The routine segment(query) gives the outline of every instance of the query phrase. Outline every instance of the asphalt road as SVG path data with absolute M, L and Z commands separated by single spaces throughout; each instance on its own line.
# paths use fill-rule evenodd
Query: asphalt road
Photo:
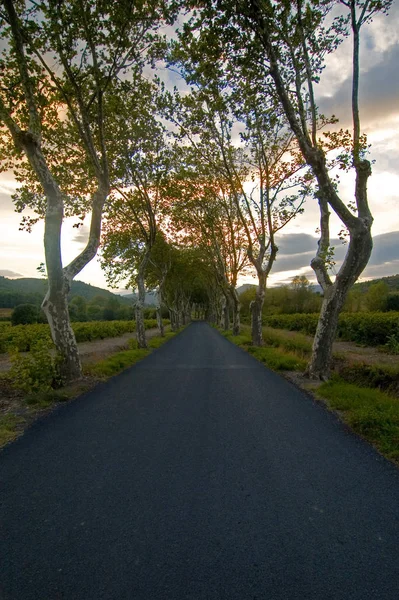
M 24 436 L 0 453 L 0 599 L 5 600 L 352 600 L 399 600 L 399 471 L 341 425 L 336 418 L 303 393 L 227 341 L 205 323 L 195 323 L 142 362 L 35 424 Z

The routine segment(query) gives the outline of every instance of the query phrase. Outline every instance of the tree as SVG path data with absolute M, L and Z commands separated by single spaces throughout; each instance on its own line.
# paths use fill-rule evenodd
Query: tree
M 72 320 L 80 321 L 83 322 L 87 320 L 87 304 L 86 299 L 78 295 L 72 298 L 69 304 L 69 313 Z
M 19 325 L 32 324 L 37 323 L 38 319 L 39 313 L 37 306 L 30 304 L 20 304 L 14 308 L 11 317 L 11 321 L 12 325 Z
M 163 295 L 165 303 L 169 310 L 172 330 L 176 330 L 190 321 L 194 303 L 202 306 L 205 317 L 212 321 L 216 321 L 217 317 L 216 312 L 214 292 L 216 285 L 213 269 L 202 249 L 198 247 L 188 247 L 170 246 L 170 265 L 165 282 Z
M 135 307 L 137 340 L 139 348 L 147 348 L 143 311 L 145 299 L 145 278 L 152 249 L 155 243 L 159 225 L 164 215 L 164 206 L 168 193 L 168 180 L 173 164 L 173 154 L 166 138 L 165 128 L 157 116 L 156 89 L 152 84 L 148 84 L 139 98 L 131 94 L 129 100 L 115 106 L 118 110 L 118 117 L 114 124 L 114 134 L 118 142 L 115 170 L 117 177 L 116 191 L 111 197 L 106 210 L 104 233 L 102 243 L 102 265 L 111 284 L 127 279 L 130 286 L 138 287 L 138 295 Z
M 387 308 L 388 297 L 389 291 L 389 287 L 386 282 L 382 281 L 371 285 L 365 295 L 364 301 L 366 306 L 369 311 L 385 311 Z
M 307 371 L 310 378 L 327 379 L 330 372 L 332 345 L 336 333 L 338 318 L 348 292 L 367 264 L 372 250 L 371 226 L 373 221 L 367 198 L 367 182 L 371 172 L 370 162 L 366 157 L 367 148 L 366 139 L 361 133 L 358 100 L 359 72 L 359 43 L 360 29 L 378 11 L 388 12 L 391 2 L 349 0 L 340 2 L 349 12 L 334 19 L 332 28 L 326 29 L 326 18 L 337 2 L 313 0 L 306 2 L 302 0 L 273 2 L 269 0 L 252 0 L 248 2 L 236 2 L 233 7 L 223 2 L 224 18 L 228 17 L 236 39 L 245 40 L 247 46 L 246 58 L 251 57 L 254 64 L 262 65 L 263 79 L 262 88 L 267 90 L 271 97 L 277 97 L 306 162 L 311 167 L 317 182 L 316 196 L 320 209 L 320 237 L 318 251 L 311 263 L 324 294 L 322 307 L 313 346 L 312 356 Z M 352 98 L 353 134 L 343 132 L 327 134 L 324 143 L 316 132 L 325 119 L 318 112 L 315 96 L 315 87 L 323 68 L 325 55 L 334 50 L 347 31 L 348 23 L 353 35 L 353 75 Z M 329 208 L 336 213 L 348 233 L 349 241 L 345 258 L 333 282 L 328 272 L 329 242 Z M 338 193 L 338 182 L 330 175 L 326 152 L 339 146 L 343 149 L 337 161 L 341 168 L 354 170 L 356 175 L 355 194 L 355 207 L 348 207 Z M 248 69 L 248 61 L 239 56 L 240 63 Z
M 303 166 L 303 161 L 293 145 L 293 134 L 287 130 L 284 120 L 277 115 L 273 107 L 266 106 L 254 98 L 248 82 L 231 95 L 223 82 L 225 75 L 214 62 L 213 57 L 204 51 L 198 61 L 198 46 L 204 48 L 204 41 L 186 27 L 185 34 L 181 39 L 185 46 L 174 51 L 173 60 L 180 64 L 187 82 L 194 87 L 190 95 L 175 96 L 176 100 L 171 118 L 179 129 L 181 135 L 195 148 L 198 158 L 205 163 L 209 178 L 216 180 L 222 190 L 230 197 L 244 233 L 247 258 L 256 271 L 258 282 L 257 294 L 251 306 L 252 320 L 252 341 L 254 345 L 262 345 L 262 310 L 268 277 L 278 252 L 275 236 L 285 226 L 302 210 L 302 205 L 309 190 L 309 178 L 296 176 Z M 234 314 L 239 316 L 239 300 L 234 286 L 230 286 Z M 234 128 L 242 130 L 240 144 L 235 141 Z M 236 335 L 239 331 L 239 322 L 232 329 Z M 198 26 L 194 23 L 193 30 Z
M 1 55 L 2 85 L 0 91 L 0 120 L 6 151 L 2 152 L 6 167 L 13 166 L 19 181 L 27 182 L 16 199 L 18 211 L 29 205 L 45 220 L 44 244 L 49 287 L 43 305 L 55 344 L 61 358 L 60 369 L 64 380 L 73 380 L 81 375 L 80 359 L 68 312 L 67 296 L 72 280 L 96 254 L 100 240 L 102 210 L 111 186 L 108 152 L 109 148 L 108 122 L 113 116 L 106 109 L 108 95 L 120 94 L 118 74 L 131 72 L 139 90 L 142 70 L 155 39 L 154 32 L 163 21 L 172 22 L 167 1 L 134 3 L 129 2 L 103 3 L 86 0 L 59 2 L 51 0 L 28 3 L 2 0 L 3 10 L 0 15 L 1 34 L 8 44 Z M 90 233 L 86 247 L 69 265 L 63 266 L 60 240 L 64 214 L 83 215 L 91 211 Z M 32 224 L 29 218 L 24 220 L 28 227 Z
M 193 246 L 200 247 L 207 256 L 214 271 L 214 275 L 223 298 L 223 325 L 226 331 L 230 325 L 230 307 L 232 308 L 233 324 L 233 334 L 238 334 L 240 329 L 239 304 L 236 288 L 238 275 L 246 272 L 248 264 L 245 233 L 232 193 L 222 177 L 218 177 L 203 162 L 196 146 L 185 146 L 181 155 L 181 167 L 175 178 L 173 186 L 177 200 L 174 204 L 171 214 L 174 228 L 180 231 L 176 234 L 180 240 Z

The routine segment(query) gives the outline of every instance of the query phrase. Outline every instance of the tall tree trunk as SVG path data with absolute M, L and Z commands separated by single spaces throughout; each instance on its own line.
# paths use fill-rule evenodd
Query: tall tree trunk
M 240 324 L 240 310 L 241 306 L 239 300 L 237 292 L 234 286 L 230 286 L 229 291 L 230 291 L 230 295 L 232 302 L 232 319 L 233 317 L 232 331 L 233 335 L 239 335 L 241 327 Z
M 162 313 L 162 285 L 160 285 L 158 289 L 158 303 L 159 305 L 156 310 L 157 325 L 159 330 L 160 334 L 161 337 L 165 337 L 164 322 L 163 324 Z
M 173 309 L 169 309 L 169 316 L 171 328 L 171 329 L 174 333 L 176 330 L 175 321 L 175 317 Z
M 337 330 L 339 314 L 345 302 L 351 287 L 358 278 L 367 264 L 372 250 L 371 223 L 364 222 L 362 227 L 358 226 L 356 231 L 351 235 L 351 239 L 346 256 L 334 283 L 324 283 L 324 297 L 312 349 L 312 355 L 305 374 L 311 378 L 326 381 L 330 377 L 333 345 Z M 319 273 L 323 271 L 323 265 L 319 264 L 317 256 L 311 263 L 317 275 L 319 282 L 323 282 L 323 276 Z
M 43 310 L 48 320 L 53 341 L 60 357 L 59 368 L 60 373 L 65 383 L 71 382 L 81 377 L 82 371 L 76 339 L 71 326 L 68 308 L 67 296 L 73 279 L 96 255 L 100 241 L 102 213 L 103 207 L 109 192 L 108 174 L 103 174 L 98 181 L 98 186 L 92 197 L 92 211 L 89 238 L 86 245 L 80 254 L 73 259 L 67 266 L 63 267 L 61 251 L 61 233 L 64 214 L 63 195 L 57 183 L 50 172 L 46 163 L 40 147 L 40 142 L 34 142 L 31 136 L 23 134 L 21 139 L 23 148 L 26 153 L 31 165 L 43 187 L 46 198 L 46 206 L 44 240 L 45 255 L 48 280 L 48 291 L 42 305 Z
M 229 302 L 227 296 L 223 299 L 225 300 L 223 308 L 223 327 L 224 331 L 228 331 L 230 327 L 230 309 Z
M 161 307 L 158 307 L 156 310 L 157 325 L 159 330 L 160 334 L 161 337 L 165 337 L 165 333 L 163 321 L 161 311 Z
M 50 287 L 42 303 L 42 308 L 47 318 L 50 328 L 52 338 L 56 347 L 57 352 L 60 359 L 58 366 L 59 372 L 63 382 L 70 382 L 80 378 L 82 373 L 80 358 L 75 336 L 70 321 L 67 298 L 67 291 L 62 287 L 59 289 Z
M 255 346 L 263 346 L 262 321 L 262 311 L 265 297 L 266 283 L 266 275 L 258 273 L 258 286 L 257 286 L 255 299 L 250 303 L 251 319 L 251 326 L 252 344 Z
M 339 315 L 344 302 L 344 294 L 336 287 L 333 285 L 324 298 L 323 301 L 312 348 L 312 355 L 306 371 L 307 376 L 313 379 L 318 379 L 324 381 L 328 380 L 330 375 L 333 343 L 336 335 Z
M 145 302 L 145 285 L 144 280 L 146 268 L 148 261 L 148 256 L 146 255 L 143 259 L 139 267 L 137 276 L 136 281 L 138 289 L 138 297 L 136 303 L 135 309 L 136 327 L 136 332 L 138 347 L 144 349 L 148 348 L 145 332 L 145 325 L 144 320 L 143 309 Z

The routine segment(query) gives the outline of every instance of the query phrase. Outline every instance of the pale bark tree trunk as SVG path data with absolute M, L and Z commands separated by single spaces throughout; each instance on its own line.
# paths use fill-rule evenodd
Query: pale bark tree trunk
M 62 381 L 69 382 L 78 379 L 81 375 L 81 362 L 75 336 L 70 322 L 67 297 L 67 292 L 64 288 L 58 289 L 50 284 L 42 304 L 42 308 L 47 318 L 50 328 L 52 338 L 56 348 L 59 359 L 58 365 L 59 371 Z
M 263 346 L 262 319 L 262 311 L 265 297 L 267 276 L 258 274 L 258 285 L 256 291 L 256 298 L 250 303 L 251 319 L 251 326 L 252 344 L 255 346 Z
M 59 356 L 58 367 L 64 383 L 71 382 L 82 376 L 82 370 L 77 343 L 70 321 L 67 298 L 73 278 L 93 259 L 97 252 L 100 240 L 102 213 L 104 204 L 109 192 L 108 177 L 104 177 L 93 196 L 91 222 L 88 242 L 82 252 L 66 267 L 62 266 L 61 245 L 61 233 L 63 218 L 63 197 L 58 185 L 53 178 L 46 164 L 39 145 L 33 143 L 29 137 L 22 135 L 24 147 L 30 163 L 38 175 L 43 186 L 47 201 L 45 220 L 44 244 L 48 281 L 48 291 L 42 305 L 49 323 L 52 338 Z
M 165 333 L 163 321 L 161 313 L 161 307 L 158 307 L 156 310 L 157 325 L 159 330 L 160 334 L 161 337 L 165 337 Z
M 98 187 L 92 198 L 92 214 L 89 239 L 83 251 L 67 266 L 63 268 L 61 250 L 61 232 L 64 214 L 64 199 L 63 194 L 47 163 L 42 150 L 41 129 L 42 131 L 41 115 L 37 105 L 34 89 L 34 79 L 31 78 L 25 52 L 25 40 L 13 1 L 6 1 L 5 6 L 9 20 L 15 47 L 14 47 L 29 119 L 28 131 L 22 131 L 0 99 L 0 117 L 9 129 L 17 149 L 24 152 L 43 189 L 46 200 L 45 227 L 44 239 L 45 255 L 48 278 L 48 290 L 42 305 L 48 320 L 52 337 L 59 356 L 58 368 L 65 384 L 80 377 L 82 373 L 76 339 L 70 323 L 67 298 L 72 280 L 97 253 L 100 240 L 102 210 L 109 191 L 109 180 L 105 148 L 102 144 L 102 160 L 100 160 L 95 149 L 86 110 L 82 110 L 81 119 L 86 122 L 81 126 L 82 141 L 86 148 L 96 175 Z M 98 136 L 103 144 L 103 123 L 101 113 Z
M 322 305 L 312 349 L 312 354 L 311 359 L 306 371 L 306 375 L 313 379 L 317 379 L 327 381 L 330 375 L 333 343 L 336 335 L 339 315 L 344 302 L 344 295 L 341 290 L 332 286 L 324 298 Z
M 324 380 L 328 379 L 331 367 L 332 347 L 337 328 L 339 313 L 346 299 L 348 292 L 367 264 L 372 250 L 371 228 L 373 220 L 368 204 L 367 189 L 367 181 L 371 174 L 371 162 L 361 157 L 365 148 L 361 148 L 360 124 L 358 98 L 359 82 L 359 61 L 360 27 L 367 19 L 367 11 L 374 11 L 372 3 L 363 3 L 359 20 L 356 15 L 357 2 L 343 3 L 349 8 L 354 39 L 353 52 L 352 93 L 353 137 L 352 154 L 353 164 L 356 174 L 355 193 L 357 216 L 353 214 L 339 196 L 334 182 L 330 177 L 325 153 L 317 141 L 317 111 L 314 99 L 312 69 L 302 18 L 305 7 L 302 3 L 297 3 L 298 12 L 297 16 L 298 30 L 302 46 L 302 57 L 305 67 L 308 97 L 312 119 L 312 130 L 310 136 L 308 129 L 301 86 L 302 61 L 295 65 L 295 55 L 291 66 L 281 65 L 280 49 L 275 44 L 264 7 L 272 8 L 271 1 L 263 5 L 257 0 L 251 0 L 250 9 L 252 20 L 252 27 L 260 39 L 269 61 L 269 73 L 274 82 L 275 89 L 291 128 L 297 139 L 301 152 L 317 179 L 319 203 L 321 212 L 321 235 L 318 252 L 311 265 L 324 292 L 324 298 L 319 321 L 314 341 L 311 360 L 307 369 L 307 374 L 314 378 Z M 349 231 L 350 242 L 344 261 L 333 284 L 328 274 L 326 262 L 329 248 L 328 211 L 329 205 Z M 300 100 L 296 106 L 291 101 L 290 90 L 284 78 L 284 71 L 292 66 L 299 83 L 297 87 L 297 96 Z
M 136 280 L 138 291 L 138 297 L 136 303 L 135 310 L 136 328 L 136 332 L 138 347 L 144 349 L 148 348 L 145 331 L 145 327 L 143 309 L 145 302 L 145 285 L 144 281 L 146 268 L 149 258 L 149 253 L 147 253 L 140 264 Z
M 351 234 L 351 239 L 346 257 L 333 284 L 327 275 L 324 264 L 318 256 L 312 261 L 312 267 L 315 271 L 319 282 L 323 288 L 324 296 L 316 332 L 313 343 L 311 358 L 305 373 L 311 378 L 326 381 L 330 377 L 332 360 L 333 344 L 337 331 L 339 315 L 351 288 L 367 264 L 372 250 L 371 223 L 366 222 L 356 228 L 358 230 Z
M 179 313 L 177 309 L 175 308 L 170 308 L 169 310 L 171 323 L 171 327 L 172 331 L 176 332 L 179 328 L 180 326 Z

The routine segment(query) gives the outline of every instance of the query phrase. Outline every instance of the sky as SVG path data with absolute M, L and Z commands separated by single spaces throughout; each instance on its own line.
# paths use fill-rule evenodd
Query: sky
M 374 220 L 373 228 L 374 246 L 371 258 L 360 280 L 399 274 L 399 1 L 393 3 L 389 16 L 378 15 L 362 32 L 360 91 L 360 112 L 362 131 L 367 133 L 371 149 L 369 158 L 373 161 L 372 174 L 368 184 L 369 201 Z M 11 197 L 16 185 L 11 173 L 0 173 L 0 275 L 7 277 L 40 277 L 36 268 L 44 261 L 43 240 L 43 223 L 37 223 L 31 233 L 18 230 L 21 216 L 14 212 Z M 269 285 L 278 285 L 289 282 L 296 275 L 306 275 L 311 282 L 316 280 L 309 264 L 317 249 L 318 205 L 311 198 L 305 205 L 305 212 L 294 220 L 277 238 L 278 252 L 277 259 L 269 279 Z M 347 39 L 328 60 L 327 65 L 316 91 L 317 102 L 323 114 L 335 114 L 339 119 L 339 126 L 351 129 L 350 110 L 351 78 L 351 42 Z M 75 220 L 66 220 L 63 227 L 62 249 L 65 265 L 83 249 L 88 231 L 88 222 L 79 230 L 73 227 Z M 75 278 L 99 287 L 109 288 L 96 258 Z M 341 226 L 337 220 L 332 219 L 331 230 L 331 245 L 335 247 L 335 259 L 338 267 L 345 253 L 345 248 L 337 237 Z M 354 193 L 354 175 L 345 175 L 341 177 L 340 195 L 346 201 L 352 200 Z M 255 283 L 255 279 L 248 276 L 240 279 L 238 283 Z M 165 79 L 172 78 L 168 73 L 164 73 Z

